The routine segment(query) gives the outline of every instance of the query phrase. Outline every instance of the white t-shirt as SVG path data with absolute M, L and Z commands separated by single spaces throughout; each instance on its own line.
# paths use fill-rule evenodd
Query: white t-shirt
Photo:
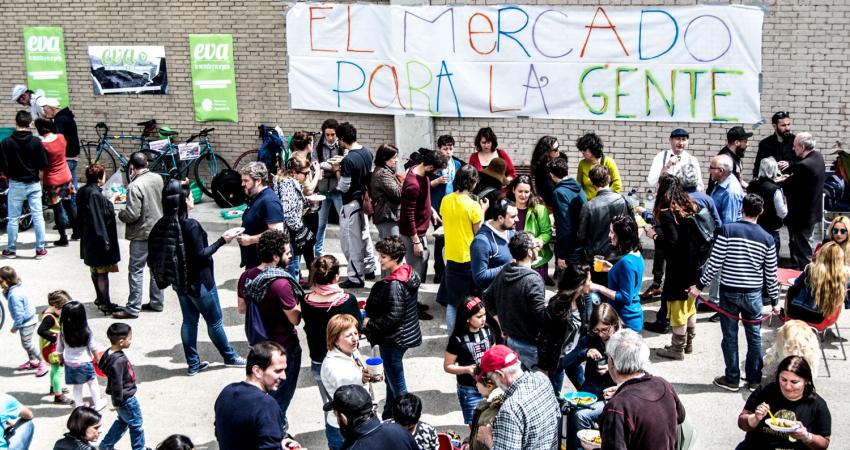
M 697 191 L 704 191 L 704 185 L 698 160 L 690 154 L 687 150 L 682 150 L 680 161 L 673 166 L 666 172 L 677 177 L 684 167 L 688 165 L 692 166 L 697 176 Z M 647 179 L 648 183 L 654 190 L 657 184 L 663 168 L 666 163 L 674 154 L 672 150 L 668 149 L 657 154 L 654 158 Z

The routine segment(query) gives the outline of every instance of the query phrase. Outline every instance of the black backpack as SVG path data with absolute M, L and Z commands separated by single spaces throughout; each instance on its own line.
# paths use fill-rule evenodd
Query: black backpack
M 716 224 L 710 212 L 707 208 L 703 207 L 696 213 L 684 219 L 683 224 L 688 236 L 689 254 L 694 255 L 697 259 L 700 267 L 704 265 L 710 255 L 711 249 L 715 239 L 715 234 L 719 224 Z
M 241 185 L 241 175 L 237 171 L 230 169 L 225 169 L 216 174 L 211 183 L 211 190 L 213 194 L 213 198 L 217 205 L 224 208 L 239 206 L 247 202 L 247 198 Z

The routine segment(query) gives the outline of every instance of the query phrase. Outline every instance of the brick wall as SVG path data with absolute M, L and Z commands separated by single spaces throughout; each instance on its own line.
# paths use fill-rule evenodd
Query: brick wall
M 153 117 L 186 135 L 206 126 L 215 126 L 214 145 L 230 156 L 257 145 L 256 126 L 261 123 L 279 124 L 287 129 L 316 128 L 329 113 L 288 109 L 283 4 L 274 0 L 222 1 L 106 1 L 34 0 L 4 3 L 0 31 L 0 57 L 4 64 L 0 76 L 0 123 L 10 123 L 16 106 L 5 99 L 10 86 L 25 81 L 21 27 L 27 25 L 56 25 L 64 28 L 71 101 L 84 139 L 95 139 L 93 124 L 105 119 L 114 130 L 133 131 L 135 122 Z M 837 140 L 847 140 L 850 73 L 850 39 L 845 27 L 850 21 L 850 3 L 840 0 L 765 1 L 767 9 L 763 34 L 764 91 L 761 98 L 763 116 L 768 122 L 773 110 L 790 110 L 796 131 L 810 130 L 825 148 Z M 653 155 L 666 147 L 671 123 L 549 120 L 537 119 L 434 119 L 436 134 L 452 133 L 459 141 L 460 154 L 468 156 L 477 129 L 488 124 L 496 130 L 501 146 L 510 150 L 517 164 L 527 163 L 537 138 L 545 133 L 558 136 L 564 149 L 568 150 L 574 168 L 579 158 L 571 143 L 586 130 L 595 130 L 605 141 L 607 155 L 616 158 L 627 187 L 640 185 Z M 240 123 L 194 123 L 188 52 L 188 33 L 233 33 Z M 168 96 L 93 96 L 90 82 L 87 45 L 112 43 L 165 45 L 170 82 Z M 691 150 L 700 158 L 707 177 L 708 158 L 724 145 L 726 125 L 684 124 L 691 132 Z M 393 120 L 390 116 L 333 114 L 340 120 L 349 120 L 357 125 L 363 142 L 371 144 L 393 140 Z M 604 5 L 691 4 L 695 1 L 671 0 L 652 1 L 618 0 L 599 2 Z M 756 141 L 772 132 L 769 122 L 758 129 L 744 166 L 751 167 Z M 574 0 L 548 1 L 525 0 L 522 4 L 588 4 Z M 463 3 L 507 3 L 503 0 L 482 2 L 467 1 Z

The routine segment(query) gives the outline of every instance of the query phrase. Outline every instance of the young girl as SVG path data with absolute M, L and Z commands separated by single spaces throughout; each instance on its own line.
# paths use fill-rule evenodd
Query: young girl
M 484 399 L 477 389 L 473 375 L 477 364 L 479 364 L 484 353 L 492 346 L 494 342 L 492 332 L 486 324 L 486 312 L 483 302 L 477 297 L 469 297 L 457 310 L 457 319 L 446 349 L 444 360 L 444 371 L 457 376 L 457 393 L 465 423 L 471 424 L 474 410 L 478 403 Z
M 38 323 L 35 308 L 29 301 L 26 295 L 20 287 L 21 281 L 14 269 L 9 266 L 0 267 L 0 285 L 7 300 L 13 321 L 11 332 L 20 334 L 21 344 L 29 358 L 26 362 L 18 366 L 16 370 L 22 371 L 36 369 L 36 377 L 42 377 L 48 372 L 48 367 L 41 358 L 33 338 Z
M 83 384 L 88 385 L 92 402 L 92 407 L 99 411 L 107 405 L 106 399 L 101 399 L 98 382 L 95 375 L 93 360 L 96 356 L 96 352 L 92 338 L 92 333 L 88 325 L 84 306 L 78 301 L 70 301 L 63 306 L 60 316 L 61 331 L 57 345 L 57 351 L 60 355 L 60 361 L 65 367 L 65 383 L 73 388 L 73 394 L 75 406 L 83 406 Z
M 54 395 L 54 403 L 70 405 L 72 401 L 64 395 L 61 378 L 62 370 L 59 360 L 59 354 L 56 349 L 56 346 L 60 331 L 60 317 L 62 308 L 67 302 L 71 300 L 69 294 L 63 290 L 57 290 L 48 294 L 48 307 L 42 314 L 42 320 L 38 328 L 37 332 L 40 337 L 40 344 L 41 354 L 44 359 L 50 366 L 50 393 Z

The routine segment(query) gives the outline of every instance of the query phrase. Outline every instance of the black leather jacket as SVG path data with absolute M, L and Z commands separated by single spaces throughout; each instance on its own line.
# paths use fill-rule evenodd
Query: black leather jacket
M 597 192 L 597 196 L 583 205 L 580 215 L 577 237 L 579 245 L 583 247 L 582 258 L 586 263 L 592 261 L 594 255 L 601 255 L 609 259 L 612 255 L 613 251 L 609 236 L 609 229 L 611 221 L 616 216 L 626 214 L 632 214 L 630 206 L 623 196 L 609 189 L 602 189 Z

